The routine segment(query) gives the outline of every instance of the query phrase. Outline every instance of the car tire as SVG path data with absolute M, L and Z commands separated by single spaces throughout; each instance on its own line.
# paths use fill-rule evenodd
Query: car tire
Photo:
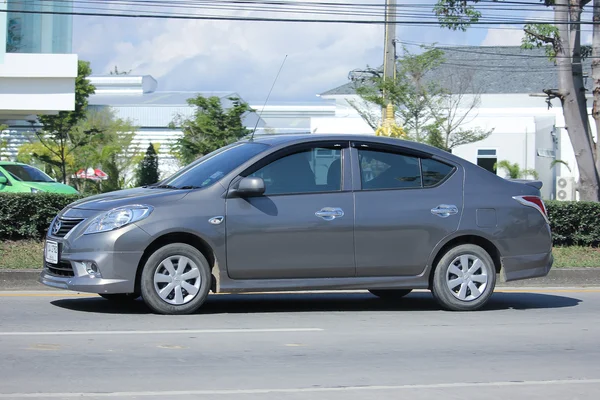
M 382 299 L 391 301 L 395 301 L 399 300 L 407 295 L 412 292 L 412 289 L 376 289 L 372 290 L 369 290 L 370 293 Z
M 181 243 L 172 243 L 164 246 L 154 252 L 145 263 L 141 276 L 141 291 L 142 297 L 147 305 L 153 312 L 161 314 L 174 315 L 192 314 L 199 309 L 206 299 L 210 290 L 212 277 L 209 263 L 202 253 L 194 247 Z
M 124 293 L 122 294 L 98 294 L 103 298 L 112 302 L 119 303 L 130 303 L 134 301 L 141 296 L 138 295 L 140 294 L 130 293 Z
M 444 254 L 436 265 L 433 277 L 432 290 L 433 296 L 444 309 L 452 311 L 474 311 L 485 305 L 493 293 L 496 281 L 496 271 L 494 263 L 490 255 L 482 247 L 471 244 L 463 244 L 450 249 Z

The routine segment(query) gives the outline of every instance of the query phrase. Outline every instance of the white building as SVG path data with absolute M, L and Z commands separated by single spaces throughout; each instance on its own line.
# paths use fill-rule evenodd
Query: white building
M 546 199 L 573 199 L 576 194 L 573 183 L 579 178 L 576 161 L 569 137 L 566 131 L 560 101 L 552 100 L 550 109 L 541 90 L 557 88 L 557 71 L 553 63 L 548 60 L 543 49 L 525 50 L 518 47 L 444 47 L 446 62 L 427 78 L 439 80 L 456 93 L 456 83 L 447 79 L 460 71 L 470 77 L 470 87 L 462 92 L 466 94 L 480 93 L 480 106 L 468 117 L 464 128 L 479 127 L 485 129 L 493 129 L 493 133 L 485 140 L 456 147 L 452 153 L 492 171 L 496 161 L 507 160 L 512 163 L 518 163 L 522 169 L 535 169 L 544 183 L 542 193 Z M 336 113 L 334 117 L 312 119 L 311 131 L 327 133 L 336 131 L 346 133 L 374 133 L 349 103 L 360 99 L 355 92 L 355 84 L 351 82 L 318 95 L 323 99 L 336 101 Z M 591 79 L 587 79 L 589 115 L 591 112 Z M 554 159 L 566 161 L 568 168 L 560 163 L 551 166 Z M 589 76 L 590 60 L 584 65 Z M 590 117 L 590 125 L 593 133 L 594 121 Z M 505 177 L 505 172 L 499 169 L 498 174 Z
M 89 97 L 89 108 L 98 108 L 109 107 L 114 113 L 115 117 L 130 121 L 135 128 L 135 134 L 131 148 L 144 153 L 150 143 L 159 144 L 159 169 L 162 176 L 168 175 L 178 170 L 181 166 L 171 152 L 171 147 L 175 140 L 181 137 L 182 131 L 176 126 L 173 130 L 168 126 L 172 123 L 177 121 L 178 117 L 185 118 L 193 117 L 196 107 L 188 105 L 187 100 L 200 95 L 207 97 L 218 96 L 225 110 L 232 105 L 230 98 L 235 97 L 242 99 L 240 95 L 230 91 L 208 92 L 156 91 L 158 83 L 151 75 L 94 75 L 87 78 L 96 87 L 95 93 Z M 265 124 L 255 112 L 248 112 L 243 117 L 243 123 L 249 130 L 257 126 L 257 132 L 264 129 Z
M 32 11 L 68 11 L 73 6 L 66 2 L 56 2 L 52 1 L 36 2 L 21 0 L 0 0 L 0 124 L 9 123 L 13 120 L 27 120 L 36 115 L 47 114 L 73 110 L 75 97 L 74 89 L 77 72 L 77 55 L 71 54 L 72 30 L 72 17 L 68 15 L 36 14 L 26 13 Z

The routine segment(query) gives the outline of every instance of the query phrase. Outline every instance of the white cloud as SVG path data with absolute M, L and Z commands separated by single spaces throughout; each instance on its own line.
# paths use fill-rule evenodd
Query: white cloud
M 349 71 L 356 68 L 381 65 L 383 58 L 383 26 L 366 24 L 253 22 L 103 18 L 76 18 L 74 48 L 82 59 L 91 60 L 94 73 L 106 73 L 116 66 L 121 70 L 131 70 L 135 74 L 149 74 L 157 78 L 160 90 L 234 90 L 247 100 L 258 101 L 265 97 L 286 53 L 288 57 L 271 99 L 297 101 L 316 100 L 316 94 L 346 83 Z M 422 42 L 463 43 L 480 32 L 461 33 L 430 27 L 397 27 L 397 38 Z M 286 14 L 269 15 L 287 18 L 314 18 L 319 16 L 303 14 Z M 228 12 L 228 15 L 252 15 L 247 12 Z M 322 16 L 321 18 L 342 18 L 339 16 Z M 368 0 L 380 4 L 380 0 Z
M 488 29 L 487 34 L 481 44 L 483 46 L 516 46 L 520 45 L 524 34 L 523 30 L 515 27 L 506 26 L 502 26 L 498 28 L 492 28 Z

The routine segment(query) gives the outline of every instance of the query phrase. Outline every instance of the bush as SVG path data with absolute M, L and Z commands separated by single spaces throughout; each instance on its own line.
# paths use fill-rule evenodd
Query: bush
M 0 193 L 0 240 L 35 239 L 40 239 L 44 237 L 52 220 L 60 210 L 69 204 L 83 197 L 82 195 L 71 195 L 47 193 Z
M 553 237 L 554 246 L 571 246 L 575 245 L 596 247 L 600 246 L 600 203 L 592 202 L 577 202 L 545 201 L 551 225 Z

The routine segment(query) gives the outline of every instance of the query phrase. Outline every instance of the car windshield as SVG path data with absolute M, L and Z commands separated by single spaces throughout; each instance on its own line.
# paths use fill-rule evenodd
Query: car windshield
M 34 167 L 26 165 L 20 165 L 17 164 L 13 165 L 3 165 L 3 168 L 15 179 L 20 181 L 31 182 L 55 182 L 54 180 L 40 170 Z
M 202 188 L 210 185 L 217 181 L 237 167 L 268 148 L 269 146 L 264 144 L 244 142 L 245 143 L 236 143 L 217 150 L 197 160 L 168 178 L 151 187 L 158 187 L 178 189 L 187 189 Z

